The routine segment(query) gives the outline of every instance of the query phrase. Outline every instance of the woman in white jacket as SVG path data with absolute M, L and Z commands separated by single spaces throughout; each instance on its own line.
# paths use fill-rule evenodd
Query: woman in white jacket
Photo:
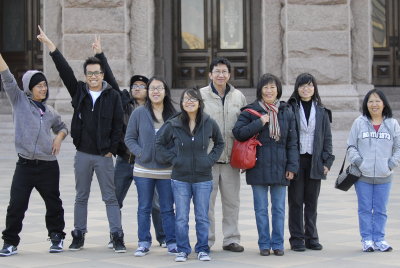
M 354 121 L 348 140 L 348 156 L 351 162 L 357 166 L 361 172 L 361 177 L 355 184 L 358 201 L 359 228 L 362 239 L 362 250 L 365 252 L 372 252 L 376 250 L 388 252 L 393 249 L 385 240 L 385 228 L 387 220 L 387 207 L 392 181 L 392 176 L 393 169 L 399 165 L 400 159 L 400 127 L 396 119 L 392 118 L 392 111 L 386 97 L 383 92 L 377 89 L 373 89 L 367 93 L 364 99 L 362 108 L 363 114 Z

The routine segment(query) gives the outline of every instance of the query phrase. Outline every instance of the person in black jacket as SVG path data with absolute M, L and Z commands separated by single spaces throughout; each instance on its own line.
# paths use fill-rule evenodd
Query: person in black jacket
M 74 229 L 71 233 L 73 240 L 68 249 L 73 250 L 80 250 L 84 244 L 84 236 L 87 231 L 87 209 L 93 172 L 95 172 L 99 183 L 103 201 L 105 202 L 110 231 L 113 241 L 114 252 L 122 253 L 126 251 L 123 239 L 124 235 L 122 231 L 120 209 L 115 195 L 114 176 L 114 169 L 112 155 L 116 154 L 122 131 L 122 108 L 120 96 L 104 79 L 104 67 L 99 59 L 92 57 L 88 58 L 83 65 L 86 81 L 78 81 L 69 65 L 61 53 L 39 26 L 40 33 L 36 38 L 48 47 L 52 58 L 63 82 L 72 98 L 73 114 L 71 126 L 71 135 L 77 150 L 74 165 L 75 171 L 76 193 L 74 212 Z
M 96 58 L 100 59 L 104 67 L 104 80 L 111 85 L 114 90 L 120 94 L 123 111 L 123 129 L 117 152 L 114 171 L 114 180 L 116 197 L 120 208 L 122 210 L 124 200 L 127 194 L 133 180 L 133 170 L 135 157 L 129 150 L 125 144 L 124 140 L 127 126 L 130 116 L 137 107 L 144 105 L 147 99 L 147 92 L 146 87 L 149 80 L 147 77 L 140 75 L 135 75 L 130 78 L 130 87 L 129 91 L 125 89 L 121 90 L 108 64 L 107 59 L 102 51 L 100 37 L 96 37 L 92 46 Z M 153 199 L 151 214 L 151 216 L 157 240 L 162 247 L 166 248 L 166 237 L 162 227 L 159 200 L 157 189 L 155 189 Z M 112 236 L 107 248 L 113 248 Z
M 196 226 L 197 244 L 196 242 L 195 251 L 198 255 L 198 259 L 202 261 L 208 261 L 212 259 L 209 256 L 210 249 L 208 243 L 208 233 L 209 225 L 208 214 L 210 197 L 212 189 L 212 167 L 219 158 L 224 148 L 224 142 L 219 128 L 216 122 L 208 115 L 202 112 L 204 105 L 200 93 L 194 89 L 187 89 L 182 94 L 180 101 L 181 113 L 166 122 L 157 134 L 156 143 L 156 160 L 161 163 L 169 163 L 173 165 L 172 170 L 172 187 L 175 201 L 176 217 L 175 228 L 178 253 L 174 261 L 181 262 L 186 261 L 188 256 L 191 252 L 188 233 L 188 227 L 190 204 L 190 200 L 193 198 Z M 211 139 L 213 142 L 212 150 L 208 154 L 207 150 Z
M 269 256 L 271 248 L 274 254 L 278 256 L 284 255 L 284 234 L 285 204 L 286 188 L 298 170 L 299 164 L 299 155 L 297 141 L 297 136 L 294 115 L 289 105 L 284 102 L 279 101 L 282 94 L 282 88 L 280 80 L 275 76 L 271 74 L 264 74 L 260 79 L 257 86 L 257 100 L 242 109 L 242 111 L 232 131 L 235 138 L 240 141 L 245 141 L 258 133 L 258 139 L 262 145 L 257 147 L 256 154 L 256 164 L 253 168 L 246 170 L 246 180 L 248 184 L 252 186 L 257 227 L 259 237 L 258 242 L 261 256 Z M 272 224 L 272 232 L 270 234 L 268 210 L 268 191 L 270 191 L 271 200 Z M 258 117 L 243 110 L 249 108 L 255 110 L 263 115 Z
M 318 91 L 316 80 L 311 74 L 303 73 L 298 76 L 296 80 L 294 90 L 288 102 L 291 106 L 295 114 L 297 131 L 299 140 L 300 162 L 300 167 L 297 176 L 292 180 L 288 190 L 290 244 L 293 251 L 304 251 L 306 248 L 314 250 L 322 250 L 323 246 L 319 242 L 319 240 L 316 223 L 317 217 L 317 206 L 320 190 L 321 180 L 325 179 L 328 172 L 332 165 L 335 158 L 332 152 L 332 138 L 330 122 L 331 111 L 323 106 Z

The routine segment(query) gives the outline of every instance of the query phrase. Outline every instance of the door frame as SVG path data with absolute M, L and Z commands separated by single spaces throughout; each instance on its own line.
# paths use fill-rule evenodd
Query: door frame
M 155 10 L 154 14 L 155 20 L 155 25 L 160 25 L 160 27 L 155 27 L 154 35 L 155 45 L 155 65 L 154 74 L 165 79 L 169 86 L 173 84 L 173 55 L 174 51 L 173 42 L 174 38 L 173 23 L 173 0 L 154 0 L 155 4 Z M 251 39 L 249 40 L 251 47 L 251 53 L 249 63 L 250 61 L 252 71 L 251 78 L 253 86 L 257 84 L 261 71 L 261 65 L 262 30 L 262 21 L 261 17 L 262 5 L 262 0 L 250 0 L 250 32 Z

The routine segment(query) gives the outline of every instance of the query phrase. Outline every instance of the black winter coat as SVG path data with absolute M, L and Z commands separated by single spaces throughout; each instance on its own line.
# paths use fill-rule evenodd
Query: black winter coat
M 73 142 L 78 150 L 81 145 L 82 135 L 89 135 L 84 129 L 86 124 L 90 125 L 94 122 L 83 122 L 81 113 L 87 111 L 91 108 L 94 113 L 97 120 L 94 124 L 97 130 L 95 138 L 96 140 L 96 148 L 100 155 L 106 154 L 109 152 L 116 154 L 122 131 L 122 106 L 119 94 L 108 85 L 104 90 L 96 102 L 95 107 L 87 107 L 83 108 L 83 105 L 93 105 L 86 99 L 91 97 L 88 91 L 86 83 L 77 80 L 71 68 L 59 50 L 55 50 L 54 52 L 50 53 L 61 78 L 69 93 L 72 98 L 71 102 L 74 110 L 71 125 L 71 137 L 73 138 Z
M 299 166 L 299 152 L 297 142 L 297 136 L 294 115 L 289 105 L 284 102 L 280 102 L 278 114 L 278 118 L 281 134 L 280 140 L 276 141 L 269 136 L 269 128 L 268 123 L 263 126 L 260 118 L 243 110 L 248 108 L 253 109 L 262 114 L 266 114 L 266 111 L 259 105 L 258 100 L 242 108 L 243 109 L 232 131 L 235 138 L 240 141 L 244 141 L 259 133 L 258 139 L 262 144 L 262 146 L 257 146 L 256 158 L 257 157 L 255 168 L 246 170 L 246 180 L 248 185 L 279 185 L 288 186 L 290 182 L 285 175 L 286 171 L 297 173 Z
M 208 181 L 212 180 L 212 167 L 219 158 L 224 148 L 224 142 L 219 128 L 216 122 L 208 115 L 203 113 L 201 122 L 193 136 L 190 132 L 188 127 L 184 126 L 179 114 L 166 122 L 157 133 L 156 142 L 156 161 L 164 165 L 168 163 L 173 165 L 171 179 L 192 183 Z M 210 139 L 213 141 L 214 145 L 210 153 L 207 152 Z
M 334 161 L 335 157 L 332 153 L 332 144 L 331 121 L 331 111 L 324 107 L 315 104 L 315 111 L 316 109 L 315 118 L 315 125 L 313 147 L 311 167 L 310 174 L 310 178 L 315 179 L 326 179 L 326 175 L 324 175 L 324 165 L 330 169 Z M 298 136 L 298 142 L 300 143 L 300 115 L 299 111 L 300 107 L 296 99 L 292 98 L 287 102 L 291 106 L 296 118 L 296 128 Z

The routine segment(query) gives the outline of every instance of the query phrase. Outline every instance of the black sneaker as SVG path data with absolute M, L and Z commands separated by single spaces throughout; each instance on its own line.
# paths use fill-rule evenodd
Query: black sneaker
M 58 233 L 51 233 L 50 235 L 50 239 L 51 243 L 49 251 L 51 253 L 58 253 L 63 251 L 63 238 L 64 238 L 62 234 Z
M 0 251 L 0 256 L 3 257 L 10 256 L 18 253 L 17 251 L 17 247 L 9 244 L 4 243 L 3 247 Z
M 73 240 L 70 246 L 69 245 L 69 250 L 73 251 L 77 251 L 83 248 L 85 237 L 84 238 L 85 234 L 82 231 L 78 230 L 74 230 L 70 232 L 73 238 Z
M 126 252 L 126 248 L 124 244 L 124 235 L 122 231 L 121 232 L 117 232 L 111 233 L 112 238 L 113 242 L 113 247 L 115 252 L 118 253 L 124 253 Z

